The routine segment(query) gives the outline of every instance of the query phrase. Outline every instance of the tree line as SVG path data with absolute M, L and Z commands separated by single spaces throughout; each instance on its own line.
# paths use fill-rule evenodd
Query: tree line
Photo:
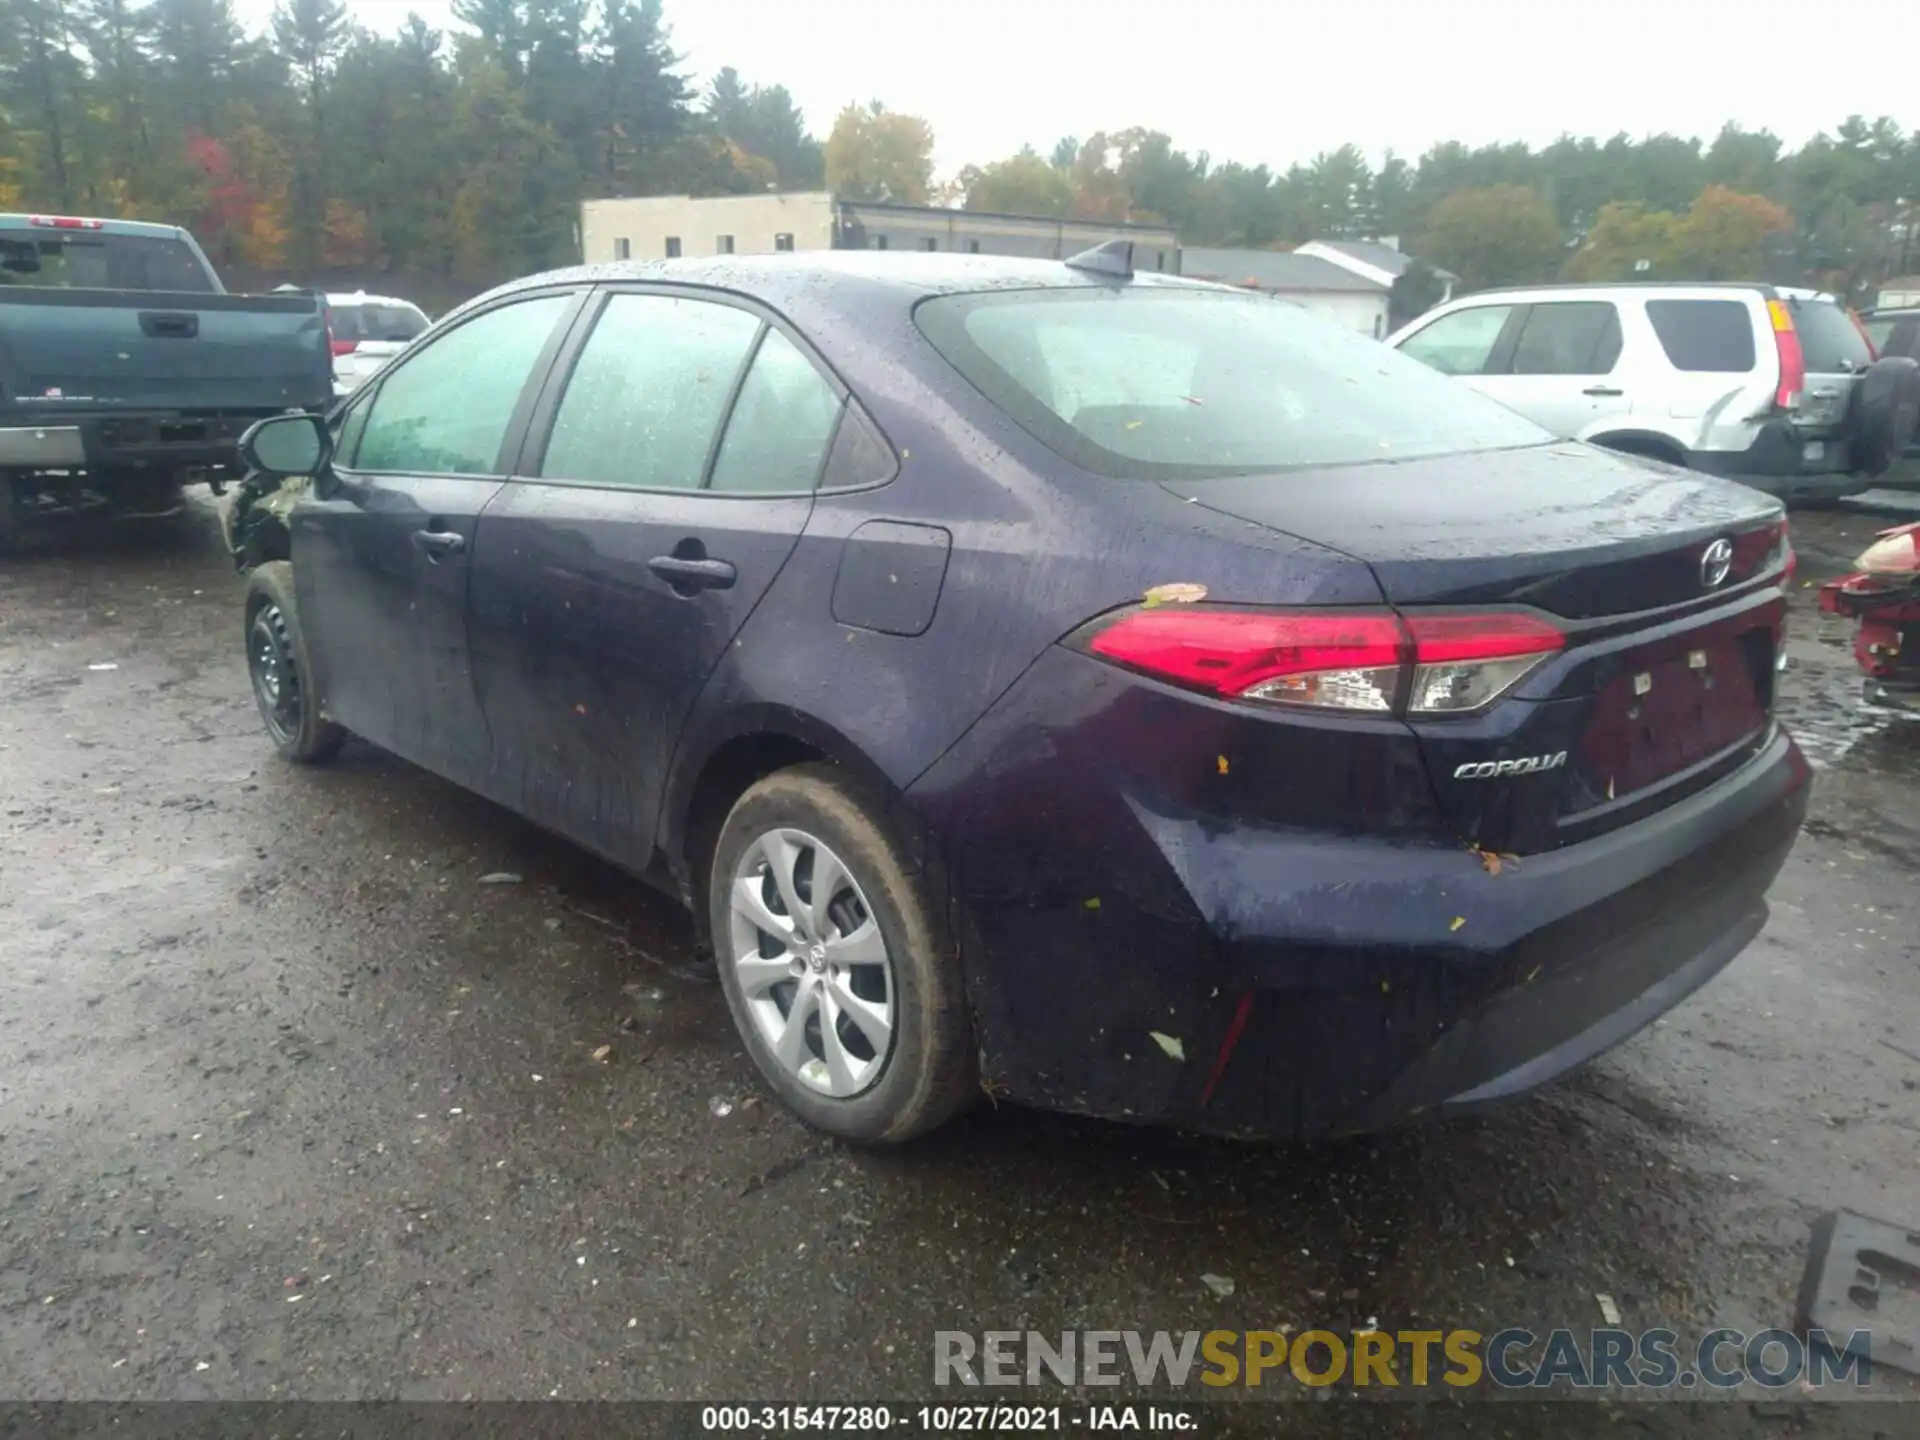
M 1715 137 L 1564 137 L 1547 146 L 1437 144 L 1415 159 L 1390 154 L 1376 165 L 1350 145 L 1281 170 L 1182 151 L 1167 134 L 1138 127 L 1067 138 L 935 180 L 931 125 L 878 103 L 846 107 L 818 139 L 786 89 L 723 70 L 699 87 L 674 51 L 661 0 L 454 0 L 451 35 L 412 15 L 393 36 L 353 27 L 341 0 L 283 0 L 264 33 L 247 33 L 226 0 L 0 0 L 0 206 L 183 222 L 222 266 L 295 278 L 331 274 L 427 276 L 464 290 L 576 259 L 578 203 L 584 197 L 662 193 L 725 194 L 823 186 L 844 197 L 1174 225 L 1187 245 L 1284 248 L 1312 239 L 1387 236 L 1472 287 L 1558 278 L 1759 278 L 1816 283 L 1861 296 L 1879 279 L 1920 268 L 1920 133 L 1857 115 L 1791 151 L 1774 135 L 1729 124 Z

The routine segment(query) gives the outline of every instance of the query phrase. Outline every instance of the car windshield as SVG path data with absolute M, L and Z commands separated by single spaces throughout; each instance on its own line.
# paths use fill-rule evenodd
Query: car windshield
M 336 340 L 357 342 L 372 341 L 409 341 L 425 331 L 429 322 L 419 309 L 404 303 L 351 302 L 330 306 L 332 331 Z
M 1388 460 L 1544 444 L 1553 437 L 1533 423 L 1372 339 L 1315 318 L 1293 304 L 1242 292 L 1145 287 L 1006 291 L 938 297 L 918 306 L 915 319 L 928 339 L 967 379 L 1043 444 L 1088 470 L 1115 478 L 1174 479 Z
M 46 234 L 12 232 L 0 234 L 0 283 L 45 288 L 117 289 L 206 294 L 216 291 L 212 278 L 191 247 L 181 240 L 161 236 L 115 235 L 92 232 L 58 232 Z

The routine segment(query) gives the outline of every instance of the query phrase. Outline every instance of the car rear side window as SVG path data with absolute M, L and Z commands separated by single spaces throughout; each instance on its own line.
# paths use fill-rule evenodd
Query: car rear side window
M 639 489 L 691 489 L 701 485 L 717 434 L 762 323 L 756 316 L 734 307 L 668 295 L 623 293 L 612 295 L 578 357 L 557 410 L 540 470 L 543 478 Z
M 499 454 L 508 427 L 532 370 L 573 296 L 562 293 L 507 304 L 461 323 L 389 368 L 382 377 L 358 443 L 353 468 L 369 471 L 435 475 L 489 475 L 501 473 Z
M 330 307 L 330 322 L 334 339 L 341 342 L 386 341 L 409 341 L 425 331 L 429 325 L 423 313 L 413 307 L 367 303 L 351 303 Z
M 1117 478 L 1191 478 L 1544 444 L 1551 437 L 1527 420 L 1389 348 L 1273 298 L 1204 289 L 1144 286 L 990 292 L 935 298 L 918 306 L 915 319 L 928 340 L 969 380 L 1040 442 L 1086 469 Z
M 1831 300 L 1790 299 L 1788 303 L 1800 341 L 1807 371 L 1813 374 L 1854 373 L 1871 363 L 1868 344 L 1845 309 Z
M 1521 375 L 1604 375 L 1611 372 L 1621 353 L 1621 333 L 1617 309 L 1611 302 L 1553 302 L 1530 306 L 1511 359 L 1510 373 Z
M 709 484 L 715 491 L 779 493 L 812 490 L 841 414 L 842 400 L 808 358 L 783 334 L 770 328 L 760 345 L 731 413 Z
M 1646 301 L 1646 314 L 1667 357 L 1678 371 L 1748 374 L 1756 363 L 1755 316 L 1745 301 L 1676 299 Z

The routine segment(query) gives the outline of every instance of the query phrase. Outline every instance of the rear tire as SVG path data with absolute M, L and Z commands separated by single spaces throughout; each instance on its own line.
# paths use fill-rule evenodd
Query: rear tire
M 245 635 L 249 673 L 257 705 L 275 750 L 285 759 L 298 764 L 322 764 L 334 758 L 348 734 L 342 727 L 321 717 L 318 697 L 309 681 L 312 671 L 296 605 L 291 561 L 275 561 L 260 566 L 251 575 L 245 609 Z
M 975 1050 L 956 947 L 924 874 L 909 870 L 878 806 L 832 765 L 808 764 L 777 772 L 746 790 L 723 823 L 708 872 L 708 900 L 717 969 L 736 1025 L 767 1086 L 806 1124 L 859 1143 L 898 1143 L 935 1129 L 965 1108 L 977 1091 Z M 827 890 L 816 896 L 814 881 L 826 877 Z

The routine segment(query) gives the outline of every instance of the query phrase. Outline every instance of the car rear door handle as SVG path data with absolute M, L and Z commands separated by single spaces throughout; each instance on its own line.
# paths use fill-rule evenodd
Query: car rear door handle
M 670 555 L 655 557 L 648 561 L 649 569 L 672 586 L 676 591 L 687 592 L 702 589 L 729 589 L 738 578 L 734 564 L 723 560 Z
M 431 562 L 436 562 L 444 556 L 462 554 L 467 546 L 464 536 L 456 532 L 429 530 L 419 530 L 412 533 L 414 547 L 425 554 Z
M 1620 389 L 1604 386 L 1593 386 L 1585 389 L 1582 393 L 1587 396 L 1594 397 L 1620 397 L 1624 392 Z

